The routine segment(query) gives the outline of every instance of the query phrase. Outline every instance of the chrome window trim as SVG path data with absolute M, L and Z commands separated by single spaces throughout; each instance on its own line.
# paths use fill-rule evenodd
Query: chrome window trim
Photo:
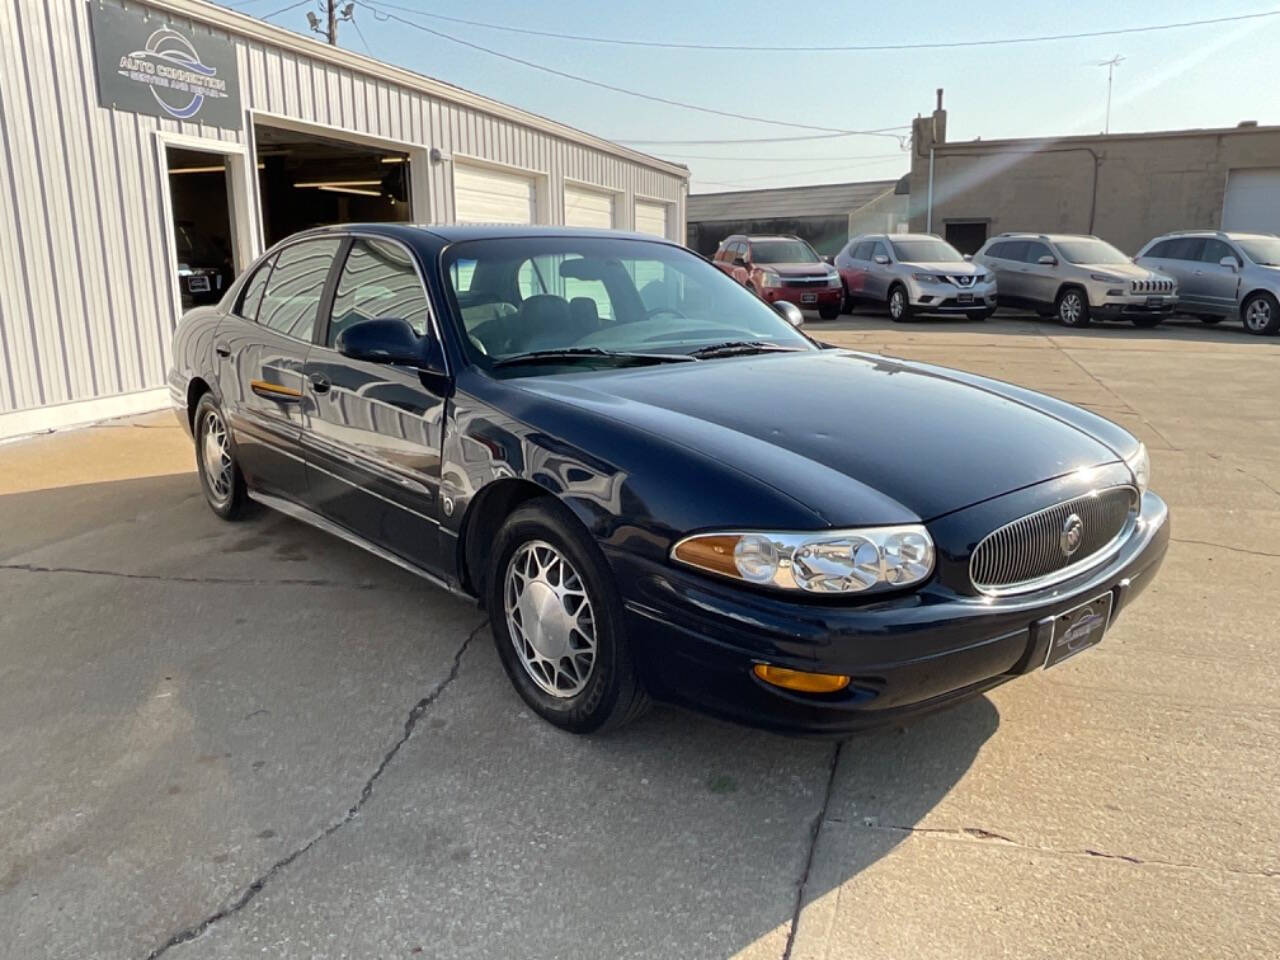
M 969 564 L 969 577 L 971 585 L 983 596 L 998 598 L 1032 592 L 1061 583 L 1102 564 L 1136 529 L 1141 499 L 1138 489 L 1131 484 L 1115 484 L 1055 503 L 1041 509 L 1014 519 L 990 532 L 971 550 Z M 1125 522 L 1116 536 L 1088 556 L 1043 576 L 995 587 L 979 586 L 974 577 L 974 561 L 980 550 L 987 542 L 1014 525 L 1030 520 L 1060 508 L 1064 504 L 1079 500 L 1086 496 L 1097 495 L 1117 489 L 1129 490 L 1132 504 Z

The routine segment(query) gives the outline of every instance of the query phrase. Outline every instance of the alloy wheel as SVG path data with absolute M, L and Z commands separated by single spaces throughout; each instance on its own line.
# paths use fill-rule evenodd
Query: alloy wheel
M 1080 322 L 1082 311 L 1082 303 L 1079 293 L 1069 292 L 1063 296 L 1059 306 L 1059 316 L 1063 323 L 1070 326 L 1075 326 Z
M 1264 332 L 1272 321 L 1272 306 L 1264 297 L 1259 296 L 1250 302 L 1245 312 L 1244 323 L 1252 332 Z
M 905 305 L 904 301 L 904 297 L 901 290 L 895 289 L 891 295 L 889 304 L 890 314 L 893 319 L 899 319 L 903 314 Z
M 215 410 L 210 410 L 205 415 L 203 423 L 201 456 L 202 466 L 208 486 L 213 498 L 220 504 L 225 502 L 231 497 L 234 481 L 234 465 L 225 424 L 220 414 Z
M 546 541 L 534 540 L 522 544 L 513 554 L 507 566 L 504 584 L 504 609 L 509 635 L 526 673 L 540 689 L 557 698 L 570 698 L 583 691 L 592 674 L 597 652 L 595 623 L 590 599 L 583 579 L 562 553 Z

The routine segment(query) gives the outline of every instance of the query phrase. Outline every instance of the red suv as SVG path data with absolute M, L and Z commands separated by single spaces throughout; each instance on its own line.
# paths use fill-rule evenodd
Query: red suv
M 817 309 L 822 319 L 834 319 L 840 314 L 843 292 L 840 276 L 835 268 L 825 263 L 807 242 L 795 236 L 760 236 L 732 235 L 722 242 L 713 259 L 715 266 L 742 283 L 767 302 L 787 301 L 806 309 Z

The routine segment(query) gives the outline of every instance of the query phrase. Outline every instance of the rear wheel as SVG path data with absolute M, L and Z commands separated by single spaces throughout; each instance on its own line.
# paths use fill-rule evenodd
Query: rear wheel
M 1241 308 L 1241 317 L 1246 331 L 1256 335 L 1266 335 L 1275 334 L 1280 328 L 1280 304 L 1272 294 L 1265 292 L 1257 292 L 1247 298 Z
M 247 498 L 244 479 L 236 460 L 233 442 L 223 413 L 210 393 L 205 393 L 198 402 L 193 419 L 196 458 L 199 477 L 206 500 L 215 514 L 226 520 L 234 520 L 242 514 Z
M 913 311 L 904 286 L 896 285 L 889 290 L 888 306 L 890 318 L 895 322 L 906 322 L 912 319 Z
M 504 523 L 497 536 L 487 581 L 487 606 L 497 651 L 512 684 L 531 709 L 553 724 L 573 733 L 589 733 L 620 727 L 640 715 L 650 702 L 638 678 L 624 629 L 621 600 L 608 565 L 596 544 L 570 511 L 556 501 L 544 498 L 517 509 Z
M 1090 323 L 1089 306 L 1086 298 L 1083 292 L 1077 288 L 1067 288 L 1060 293 L 1055 305 L 1055 312 L 1059 322 L 1068 327 L 1077 328 L 1087 327 Z

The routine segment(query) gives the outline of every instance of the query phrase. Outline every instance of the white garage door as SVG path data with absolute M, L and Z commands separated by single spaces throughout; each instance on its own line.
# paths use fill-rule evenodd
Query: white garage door
M 453 174 L 454 187 L 455 219 L 461 223 L 497 223 L 532 224 L 535 219 L 536 188 L 534 178 L 517 173 L 455 163 Z
M 636 201 L 634 216 L 634 228 L 636 232 L 668 237 L 668 204 L 645 201 Z
M 1280 233 L 1280 168 L 1259 169 L 1230 171 L 1224 200 L 1222 229 L 1229 231 L 1272 233 Z
M 564 220 L 567 226 L 611 229 L 614 225 L 614 196 L 609 193 L 573 186 L 566 184 L 564 188 L 565 205 Z

